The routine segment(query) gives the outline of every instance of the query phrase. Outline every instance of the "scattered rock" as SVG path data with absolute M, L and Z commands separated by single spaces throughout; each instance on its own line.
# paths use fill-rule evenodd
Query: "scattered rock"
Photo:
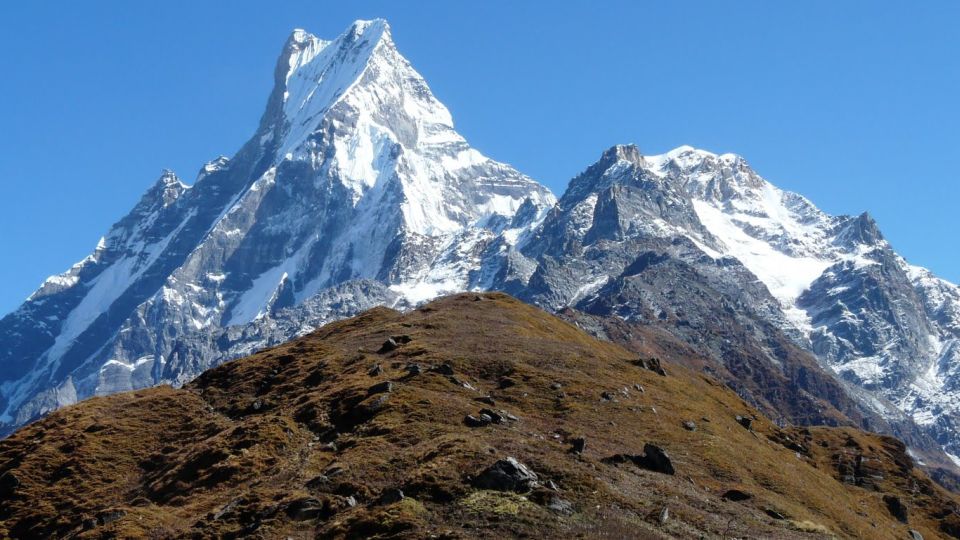
M 480 410 L 481 417 L 484 415 L 490 418 L 492 422 L 496 424 L 500 424 L 504 422 L 505 418 L 499 413 L 488 408 L 485 408 Z
M 489 405 L 493 406 L 496 402 L 495 401 L 491 396 L 487 395 L 488 396 L 482 396 L 475 398 L 474 399 L 479 402 Z
M 484 427 L 492 423 L 492 418 L 482 414 L 478 416 L 466 415 L 464 419 L 464 424 L 472 428 Z
M 516 386 L 517 382 L 508 377 L 504 377 L 499 380 L 498 385 L 500 389 L 504 389 Z
M 520 493 L 527 492 L 538 485 L 538 476 L 526 466 L 511 456 L 495 463 L 480 473 L 473 481 L 474 486 L 481 489 L 489 489 L 499 491 L 511 491 Z
M 915 530 L 911 529 L 908 532 L 909 535 L 911 540 L 924 540 L 922 534 Z
M 684 429 L 685 429 L 689 431 L 695 431 L 697 430 L 697 426 L 695 422 L 688 420 L 689 421 L 684 421 L 682 425 L 683 425 Z
M 384 354 L 392 351 L 397 349 L 400 345 L 392 338 L 388 338 L 381 346 L 377 351 L 378 354 Z
M 605 401 L 612 401 L 616 400 L 616 396 L 611 392 L 607 391 L 605 391 L 601 393 L 601 399 Z
M 445 363 L 432 367 L 430 371 L 438 374 L 451 376 L 454 375 L 454 369 L 449 363 Z
M 557 493 L 541 489 L 539 489 L 530 496 L 530 499 L 557 514 L 567 516 L 572 515 L 575 511 L 574 507 L 572 503 L 560 497 Z
M 651 358 L 645 359 L 641 358 L 632 361 L 631 363 L 646 370 L 652 371 L 662 376 L 666 376 L 667 375 L 661 364 L 660 360 L 657 358 Z
M 410 376 L 415 376 L 423 373 L 423 367 L 416 363 L 410 363 L 406 365 L 405 369 L 409 377 Z
M 736 502 L 740 502 L 748 500 L 752 498 L 752 495 L 743 491 L 735 489 L 731 489 L 722 494 L 721 498 L 725 500 Z
M 412 340 L 411 336 L 407 335 L 396 335 L 391 337 L 392 340 L 399 345 L 410 343 Z
M 582 454 L 585 449 L 586 441 L 585 437 L 578 437 L 571 440 L 572 446 L 571 451 L 576 454 Z
M 291 520 L 298 521 L 304 521 L 318 519 L 329 515 L 328 509 L 324 503 L 315 498 L 309 497 L 300 499 L 287 503 L 285 511 L 287 515 Z
M 397 488 L 390 488 L 383 491 L 377 499 L 377 504 L 382 505 L 387 505 L 397 503 L 405 498 L 403 491 Z
M 225 516 L 231 513 L 232 511 L 242 500 L 240 497 L 233 499 L 225 505 L 212 516 L 212 520 L 219 520 Z
M 12 471 L 5 471 L 0 477 L 0 498 L 6 498 L 14 493 L 20 485 L 20 480 Z
M 345 498 L 345 504 L 349 507 L 354 507 L 357 505 L 357 501 L 355 497 L 351 495 Z
M 373 377 L 381 375 L 383 372 L 383 370 L 380 364 L 376 364 L 370 368 L 367 373 L 369 376 Z
M 106 525 L 110 523 L 114 522 L 122 518 L 126 515 L 126 511 L 122 510 L 111 510 L 98 513 L 96 517 L 98 524 L 102 525 Z
M 751 429 L 752 423 L 752 419 L 745 416 L 737 415 L 736 420 L 740 425 L 749 430 Z
M 658 516 L 658 520 L 660 524 L 664 524 L 669 520 L 670 516 L 669 509 L 665 506 L 660 512 Z
M 472 391 L 476 391 L 475 387 L 469 383 L 465 381 L 461 381 L 461 380 L 454 376 L 448 376 L 448 380 L 454 384 L 460 386 L 464 388 Z
M 765 509 L 764 512 L 770 517 L 776 520 L 785 520 L 786 516 L 778 511 L 771 509 Z
M 562 384 L 558 382 L 554 382 L 556 383 L 551 384 L 550 388 L 553 390 L 559 390 L 562 388 Z
M 634 384 L 634 386 L 633 386 L 635 390 L 641 393 L 644 393 L 645 391 L 643 386 L 639 384 Z
M 674 475 L 675 471 L 671 461 L 666 451 L 659 447 L 649 443 L 644 445 L 644 455 L 642 464 L 639 465 L 655 472 L 659 472 L 670 475 Z
M 667 453 L 662 449 L 652 444 L 647 443 L 644 447 L 644 455 L 622 454 L 617 454 L 603 459 L 602 462 L 618 464 L 630 462 L 639 467 L 656 472 L 671 475 L 675 474 L 675 470 Z
M 886 505 L 889 512 L 893 516 L 899 521 L 903 523 L 908 523 L 908 510 L 906 506 L 899 497 L 892 495 L 884 495 L 883 500 Z
M 383 381 L 385 382 L 378 383 L 368 388 L 368 395 L 371 395 L 385 393 L 389 393 L 393 391 L 394 387 L 394 383 L 390 381 Z

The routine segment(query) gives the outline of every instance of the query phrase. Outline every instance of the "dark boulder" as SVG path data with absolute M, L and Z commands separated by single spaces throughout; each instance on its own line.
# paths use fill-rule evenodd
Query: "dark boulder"
M 381 346 L 377 351 L 378 354 L 384 354 L 396 350 L 400 345 L 392 338 L 388 338 Z
M 906 506 L 899 497 L 892 495 L 884 495 L 883 500 L 890 514 L 902 523 L 908 523 L 908 510 Z
M 644 447 L 644 455 L 626 454 L 617 454 L 603 459 L 602 462 L 610 464 L 620 464 L 629 462 L 639 467 L 655 472 L 671 475 L 675 474 L 675 470 L 667 453 L 662 449 L 655 445 L 647 443 Z
M 368 395 L 371 395 L 385 393 L 389 393 L 393 391 L 394 387 L 394 383 L 390 381 L 383 381 L 385 382 L 378 383 L 368 388 Z
M 15 492 L 20 485 L 20 480 L 12 471 L 5 471 L 0 477 L 0 498 L 7 498 Z
M 746 492 L 740 490 L 734 489 L 730 489 L 724 493 L 721 497 L 722 499 L 735 502 L 740 502 L 748 500 L 754 496 Z
M 397 503 L 405 498 L 403 491 L 397 488 L 390 488 L 383 491 L 377 499 L 377 504 L 386 505 Z
M 656 373 L 661 376 L 665 376 L 667 375 L 661 364 L 660 360 L 657 358 L 640 358 L 630 362 L 634 365 Z
M 464 420 L 464 424 L 472 428 L 483 427 L 492 424 L 492 419 L 488 416 L 482 414 L 478 416 L 470 415 L 465 416 Z
M 473 485 L 478 488 L 500 491 L 509 491 L 521 493 L 529 491 L 538 485 L 538 476 L 526 466 L 511 456 L 495 463 L 481 472 L 473 481 Z
M 454 375 L 454 369 L 449 363 L 445 363 L 432 367 L 430 371 L 438 374 L 451 376 Z
M 328 504 L 315 498 L 307 497 L 308 498 L 297 499 L 286 504 L 285 512 L 290 519 L 294 521 L 305 521 L 318 519 L 322 519 L 328 517 L 333 513 Z
M 110 523 L 114 522 L 122 518 L 126 515 L 126 511 L 122 510 L 110 510 L 98 513 L 96 517 L 98 524 L 102 525 L 106 525 Z
M 576 454 L 582 454 L 585 449 L 586 441 L 585 437 L 577 437 L 570 441 L 572 446 L 570 451 Z

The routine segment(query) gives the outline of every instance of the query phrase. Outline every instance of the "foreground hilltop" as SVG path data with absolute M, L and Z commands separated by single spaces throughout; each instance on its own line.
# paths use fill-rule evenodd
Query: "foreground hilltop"
M 719 382 L 662 359 L 641 358 L 612 343 L 598 341 L 570 324 L 503 294 L 465 294 L 441 299 L 406 314 L 381 308 L 326 326 L 302 338 L 211 370 L 181 389 L 161 387 L 95 398 L 60 410 L 0 441 L 0 535 L 14 537 L 378 537 L 502 538 L 506 536 L 573 537 L 736 537 L 795 538 L 823 537 L 926 538 L 960 534 L 957 500 L 917 469 L 900 441 L 850 428 L 778 428 Z

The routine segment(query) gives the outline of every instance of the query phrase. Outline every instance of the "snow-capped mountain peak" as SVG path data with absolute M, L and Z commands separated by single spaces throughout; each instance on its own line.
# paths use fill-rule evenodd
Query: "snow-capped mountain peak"
M 411 305 L 444 293 L 476 287 L 482 277 L 475 267 L 485 252 L 487 276 L 502 264 L 507 252 L 556 202 L 551 192 L 522 174 L 477 152 L 455 131 L 449 111 L 435 97 L 424 80 L 398 51 L 385 20 L 358 21 L 329 42 L 301 30 L 293 31 L 281 50 L 274 74 L 275 84 L 256 133 L 233 158 L 220 157 L 204 165 L 190 188 L 167 170 L 131 212 L 112 227 L 93 254 L 64 274 L 50 279 L 23 307 L 0 323 L 0 336 L 6 346 L 0 354 L 2 421 L 13 426 L 73 399 L 166 381 L 181 382 L 222 356 L 205 354 L 185 355 L 182 345 L 190 334 L 210 335 L 232 325 L 258 324 L 294 307 L 316 323 L 379 303 Z M 340 294 L 336 309 L 328 302 Z

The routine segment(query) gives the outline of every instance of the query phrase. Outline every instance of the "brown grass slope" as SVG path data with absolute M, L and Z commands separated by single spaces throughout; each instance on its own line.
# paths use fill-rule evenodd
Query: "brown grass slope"
M 912 528 L 928 539 L 960 532 L 956 498 L 929 480 L 911 461 L 897 440 L 846 428 L 777 428 L 725 387 L 708 377 L 666 362 L 667 377 L 633 363 L 638 356 L 610 343 L 598 341 L 563 321 L 502 294 L 467 294 L 441 299 L 406 315 L 382 308 L 324 327 L 301 339 L 213 369 L 183 389 L 157 388 L 89 400 L 55 413 L 0 442 L 0 536 L 17 538 L 328 537 L 502 538 L 507 537 L 585 538 L 736 537 L 787 538 L 831 537 L 908 538 Z M 515 458 L 537 473 L 541 485 L 521 493 L 478 489 L 472 482 L 487 467 L 506 456 Z M 643 453 L 646 442 L 667 450 L 676 473 L 671 476 L 607 457 Z M 505 411 L 518 418 L 473 429 L 463 419 L 486 407 Z M 377 352 L 390 335 L 410 338 L 392 352 Z M 586 438 L 583 454 L 570 452 L 573 438 Z M 392 380 L 390 391 L 370 393 L 371 385 Z M 732 489 L 750 496 L 738 502 L 722 496 Z M 900 506 L 906 510 L 906 524 L 894 516 Z M 496 405 L 477 401 L 488 395 Z

